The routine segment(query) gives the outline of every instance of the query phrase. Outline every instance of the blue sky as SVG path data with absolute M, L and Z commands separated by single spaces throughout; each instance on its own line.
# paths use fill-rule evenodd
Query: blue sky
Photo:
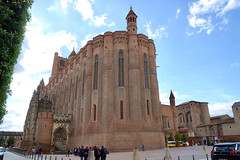
M 104 0 L 36 0 L 31 8 L 32 19 L 26 28 L 25 38 L 22 47 L 22 51 L 18 59 L 18 63 L 15 67 L 15 72 L 13 76 L 13 81 L 11 85 L 12 92 L 12 96 L 8 98 L 7 106 L 8 112 L 4 119 L 4 123 L 0 126 L 0 130 L 22 131 L 27 111 L 32 94 L 43 77 L 46 84 L 51 73 L 54 52 L 58 52 L 64 57 L 68 57 L 74 47 L 77 52 L 85 45 L 87 41 L 99 34 L 109 31 L 126 30 L 126 16 L 129 11 L 131 4 L 134 11 L 138 16 L 137 24 L 138 26 L 138 33 L 142 33 L 154 40 L 156 48 L 157 58 L 157 72 L 159 85 L 160 101 L 165 104 L 169 104 L 168 100 L 170 91 L 173 90 L 176 98 L 176 105 L 191 100 L 208 102 L 211 116 L 226 114 L 232 115 L 231 107 L 234 102 L 240 100 L 240 87 L 239 83 L 240 75 L 240 0 L 196 0 L 186 1 L 172 0 L 168 1 L 162 0 L 152 0 L 148 1 L 142 0 L 123 0 L 119 1 L 115 0 L 110 1 Z

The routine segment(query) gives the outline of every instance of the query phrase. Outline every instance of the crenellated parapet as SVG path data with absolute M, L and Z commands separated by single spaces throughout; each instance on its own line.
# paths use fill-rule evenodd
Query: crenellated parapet
M 72 115 L 70 114 L 63 114 L 57 113 L 59 114 L 54 114 L 53 117 L 53 121 L 56 123 L 70 123 L 72 118 Z

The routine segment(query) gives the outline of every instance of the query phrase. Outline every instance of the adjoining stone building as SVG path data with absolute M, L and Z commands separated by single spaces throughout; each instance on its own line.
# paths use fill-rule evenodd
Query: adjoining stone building
M 24 127 L 24 136 L 23 147 L 27 148 L 27 143 L 30 142 L 31 146 L 42 147 L 44 152 L 55 151 L 63 152 L 70 148 L 78 147 L 81 145 L 103 145 L 111 151 L 116 151 L 131 150 L 136 147 L 140 148 L 143 144 L 148 149 L 162 148 L 165 144 L 164 135 L 162 125 L 162 112 L 159 103 L 159 96 L 156 67 L 156 52 L 154 42 L 145 35 L 137 33 L 137 16 L 131 8 L 126 18 L 127 26 L 127 31 L 106 32 L 102 35 L 98 35 L 91 40 L 77 53 L 73 50 L 68 58 L 60 57 L 58 53 L 55 53 L 51 76 L 47 85 L 41 81 L 31 100 Z

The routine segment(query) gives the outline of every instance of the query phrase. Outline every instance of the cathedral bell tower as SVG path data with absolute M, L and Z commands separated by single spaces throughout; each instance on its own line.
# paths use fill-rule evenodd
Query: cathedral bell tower
M 130 10 L 126 18 L 127 22 L 127 32 L 130 34 L 137 34 L 137 16 L 132 9 L 132 7 L 131 5 Z

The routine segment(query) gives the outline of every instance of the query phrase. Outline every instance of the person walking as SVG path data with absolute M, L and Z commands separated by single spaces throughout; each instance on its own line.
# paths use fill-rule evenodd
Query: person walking
M 100 150 L 98 146 L 95 146 L 94 149 L 94 154 L 95 160 L 100 160 L 101 151 Z
M 79 155 L 81 158 L 81 160 L 85 159 L 84 158 L 85 152 L 84 146 L 82 146 L 79 151 Z
M 106 148 L 105 149 L 103 145 L 101 148 L 100 154 L 101 160 L 106 160 L 107 151 Z
M 84 150 L 84 160 L 88 160 L 88 152 L 89 150 L 87 145 L 86 148 Z
M 34 156 L 35 152 L 35 148 L 33 146 L 32 151 L 32 158 Z

